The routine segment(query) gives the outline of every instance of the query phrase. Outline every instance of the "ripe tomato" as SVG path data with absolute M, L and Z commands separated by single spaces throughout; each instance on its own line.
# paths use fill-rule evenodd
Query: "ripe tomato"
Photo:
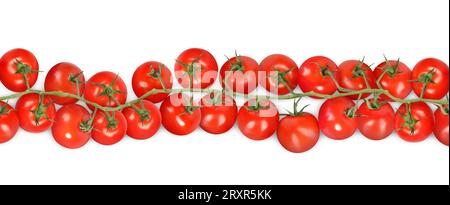
M 191 98 L 184 95 L 180 93 L 170 95 L 163 101 L 160 107 L 160 110 L 162 118 L 162 123 L 165 128 L 170 132 L 177 135 L 186 135 L 194 131 L 199 125 L 201 121 L 201 112 L 197 105 Z
M 339 97 L 337 98 L 329 99 L 324 102 L 321 107 L 319 111 L 318 122 L 319 120 L 319 126 L 324 135 L 332 139 L 339 140 L 345 139 L 353 135 L 357 128 L 357 119 L 354 114 L 355 104 L 350 98 L 346 97 Z
M 32 53 L 24 49 L 18 49 L 11 50 L 4 54 L 0 60 L 0 79 L 6 88 L 12 91 L 17 92 L 21 92 L 27 90 L 27 86 L 24 76 L 28 80 L 28 84 L 29 88 L 33 87 L 37 80 L 38 76 L 39 66 L 38 62 L 35 57 Z
M 318 123 L 316 119 L 312 114 L 306 112 L 302 112 L 297 115 L 284 117 L 280 122 L 277 130 L 277 134 L 278 140 L 282 146 L 286 149 L 291 152 L 297 153 L 301 153 L 309 150 L 316 145 L 320 136 L 320 131 Z
M 159 130 L 161 123 L 161 115 L 157 107 L 151 102 L 143 99 L 140 103 L 136 103 L 134 106 L 125 108 L 122 112 L 125 117 L 127 121 L 127 135 L 135 139 L 147 139 L 151 137 Z
M 82 96 L 84 92 L 85 86 L 85 79 L 83 74 L 81 70 L 75 65 L 71 63 L 65 62 L 57 64 L 51 68 L 47 75 L 45 79 L 45 91 L 56 91 L 74 94 L 75 95 Z M 78 101 L 78 99 L 74 98 L 54 96 L 49 96 L 52 98 L 53 102 L 60 105 L 64 105 L 74 103 Z
M 426 87 L 423 94 L 423 98 L 428 99 L 442 99 L 449 91 L 449 67 L 445 63 L 438 59 L 432 58 L 427 58 L 418 62 L 413 69 L 411 76 L 413 81 L 412 88 L 415 94 L 420 97 L 423 89 L 424 84 L 426 81 Z
M 176 78 L 183 88 L 190 88 L 190 87 L 203 89 L 208 87 L 213 84 L 217 76 L 218 68 L 217 62 L 213 56 L 208 51 L 198 48 L 192 48 L 184 51 L 178 56 L 176 64 L 174 69 Z M 190 75 L 192 75 L 193 81 L 190 80 Z
M 398 135 L 404 140 L 410 142 L 417 142 L 425 140 L 433 131 L 434 122 L 433 115 L 432 111 L 426 103 L 420 102 L 416 102 L 410 104 L 408 109 L 406 104 L 402 104 L 397 111 L 395 118 L 395 128 Z
M 237 107 L 235 102 L 233 98 L 227 95 L 218 93 L 210 93 L 202 98 L 200 102 L 201 110 L 201 120 L 200 127 L 207 132 L 214 134 L 219 134 L 224 133 L 233 127 L 235 123 L 237 114 Z
M 295 89 L 297 85 L 298 73 L 298 67 L 296 63 L 292 59 L 287 56 L 280 54 L 274 54 L 267 57 L 260 63 L 259 68 L 259 81 L 262 86 L 268 91 L 275 94 L 282 95 L 287 94 L 291 91 Z
M 94 117 L 92 134 L 92 138 L 97 142 L 103 145 L 112 145 L 117 143 L 123 139 L 126 133 L 127 129 L 127 121 L 122 113 L 118 111 L 108 112 L 98 111 Z
M 19 121 L 20 125 L 24 130 L 35 133 L 44 131 L 51 127 L 54 121 L 56 111 L 54 105 L 51 100 L 50 96 L 46 95 L 42 97 L 41 95 L 34 93 L 30 93 L 24 95 L 19 98 L 16 104 L 16 109 L 18 113 L 19 117 Z
M 17 133 L 19 126 L 19 118 L 17 112 L 8 104 L 2 101 L 0 101 L 0 144 L 9 141 Z
M 279 113 L 275 105 L 271 101 L 267 100 L 263 100 L 257 103 L 256 99 L 250 99 L 240 108 L 238 113 L 237 120 L 238 126 L 241 132 L 247 137 L 253 140 L 263 140 L 269 138 L 277 130 L 279 118 Z
M 373 98 L 361 104 L 356 113 L 359 131 L 366 137 L 373 140 L 379 140 L 384 139 L 390 135 L 393 132 L 394 128 L 395 112 L 390 104 L 386 102 L 379 102 L 378 100 L 376 104 L 373 103 Z
M 449 121 L 448 108 L 443 108 L 447 111 L 444 112 L 443 113 L 441 109 L 437 109 L 434 114 L 435 121 L 434 132 L 435 137 L 443 144 L 448 146 L 449 144 Z
M 386 61 L 380 64 L 375 68 L 374 73 L 375 79 L 377 80 L 383 75 L 380 81 L 381 88 L 386 90 L 392 95 L 397 98 L 403 99 L 407 97 L 410 93 L 412 89 L 411 82 L 410 83 L 411 77 L 411 71 L 407 65 L 399 61 L 386 60 Z M 384 94 L 381 94 L 379 100 L 386 100 L 393 101 L 391 98 Z
M 117 74 L 107 71 L 97 73 L 89 79 L 85 88 L 84 98 L 89 101 L 93 102 L 105 107 L 115 107 L 126 102 L 127 96 L 127 89 L 125 84 L 123 80 Z M 87 104 L 88 107 L 92 110 L 94 110 L 94 106 Z
M 77 104 L 68 104 L 59 109 L 56 113 L 55 122 L 52 127 L 52 135 L 56 142 L 62 146 L 70 149 L 74 149 L 79 148 L 83 146 L 89 141 L 91 134 L 91 125 L 89 124 L 90 116 L 89 112 L 83 107 Z
M 337 70 L 337 65 L 330 59 L 326 57 L 322 56 L 316 56 L 308 59 L 300 66 L 299 71 L 298 77 L 297 81 L 301 89 L 304 93 L 312 91 L 317 93 L 330 95 L 336 92 L 337 87 L 330 75 L 334 76 Z M 313 98 L 320 98 L 318 97 L 310 96 Z
M 229 91 L 229 87 L 234 92 L 244 93 L 247 94 L 251 92 L 257 88 L 258 84 L 258 63 L 253 59 L 249 57 L 245 56 L 237 56 L 230 59 L 224 63 L 220 70 L 220 78 L 221 86 Z M 225 79 L 228 86 L 227 88 L 225 85 Z
M 372 88 L 377 88 L 375 81 L 373 73 L 369 66 L 362 61 L 354 60 L 348 60 L 340 64 L 336 73 L 336 79 L 341 87 L 345 89 L 356 90 L 360 90 L 367 89 L 366 82 L 363 76 L 366 75 L 368 85 Z M 354 100 L 358 99 L 359 95 L 352 95 L 348 97 Z M 362 95 L 361 94 L 361 99 L 368 97 L 371 94 L 367 93 Z
M 172 89 L 172 80 L 171 71 L 163 64 L 159 62 L 153 61 L 152 61 L 141 64 L 135 71 L 132 78 L 132 86 L 133 90 L 137 97 L 140 97 L 150 91 L 154 89 Z M 144 98 L 154 103 L 158 103 L 162 101 L 167 97 L 169 93 L 159 93 L 153 94 Z

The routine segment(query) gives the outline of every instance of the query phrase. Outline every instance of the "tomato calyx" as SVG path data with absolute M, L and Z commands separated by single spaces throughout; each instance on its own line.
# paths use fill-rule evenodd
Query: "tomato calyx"
M 355 67 L 352 72 L 353 75 L 352 78 L 360 77 L 364 77 L 365 75 L 366 69 L 363 68 L 365 57 L 363 57 L 363 59 L 359 61 L 359 64 L 355 66 Z
M 179 78 L 183 78 L 187 75 L 189 76 L 190 80 L 190 86 L 192 89 L 193 85 L 193 79 L 195 76 L 195 72 L 199 70 L 204 70 L 204 68 L 200 66 L 200 67 L 197 66 L 197 62 L 200 60 L 201 56 L 200 54 L 198 57 L 193 60 L 190 64 L 187 64 L 181 61 L 177 60 L 176 61 L 177 63 L 181 65 L 185 68 L 186 68 L 186 72 Z
M 4 115 L 8 114 L 11 110 L 12 109 L 8 109 L 6 105 L 2 105 L 1 107 L 0 105 L 0 116 L 3 115 Z
M 24 63 L 17 59 L 15 59 L 14 62 L 14 64 L 17 68 L 16 74 L 21 74 L 25 82 L 27 89 L 29 89 L 30 88 L 27 76 L 28 73 L 34 73 L 39 72 L 41 71 L 32 70 L 30 66 Z
M 433 69 L 429 71 L 426 73 L 422 73 L 419 77 L 419 78 L 415 80 L 411 80 L 410 82 L 423 83 L 422 89 L 420 94 L 419 98 L 422 99 L 426 88 L 429 83 L 435 84 L 435 81 L 434 83 L 433 78 L 437 71 L 434 67 Z
M 243 71 L 245 68 L 245 66 L 244 66 L 240 55 L 237 54 L 237 51 L 235 51 L 235 62 L 230 61 L 230 60 L 226 55 L 225 57 L 227 58 L 231 65 L 230 71 L 233 72 L 238 71 L 243 72 Z
M 278 88 L 280 83 L 283 85 L 292 93 L 293 91 L 290 87 L 291 84 L 292 86 L 291 82 L 287 80 L 285 76 L 289 73 L 296 68 L 291 68 L 287 70 L 282 72 L 278 69 L 275 67 L 272 68 L 275 70 L 275 74 L 269 75 L 270 78 L 275 79 L 276 82 L 275 87 Z
M 132 105 L 133 109 L 137 112 L 140 118 L 141 123 L 144 123 L 145 120 L 149 120 L 150 118 L 150 112 L 146 109 L 145 108 L 143 103 L 141 100 L 138 102 L 141 106 L 141 108 L 140 108 L 134 104 Z
M 107 123 L 107 128 L 109 129 L 113 129 L 117 127 L 119 122 L 115 119 L 115 112 L 112 112 L 111 116 L 108 112 L 104 112 L 104 115 L 106 119 Z
M 410 134 L 413 135 L 414 135 L 415 129 L 415 125 L 419 120 L 414 119 L 412 116 L 410 108 L 410 103 L 406 104 L 406 114 L 399 112 L 400 115 L 405 121 L 400 128 L 401 129 L 405 127 L 408 127 L 410 130 Z
M 123 93 L 123 92 L 119 90 L 115 90 L 114 87 L 115 84 L 117 80 L 119 75 L 117 73 L 115 77 L 113 80 L 110 85 L 108 85 L 97 83 L 93 83 L 96 85 L 102 88 L 103 90 L 104 91 L 100 93 L 96 96 L 99 97 L 106 95 L 108 97 L 109 103 L 110 103 L 112 99 L 117 105 L 120 105 L 120 102 L 115 98 L 114 94 L 119 94 Z
M 324 66 L 323 66 L 316 62 L 313 63 L 316 64 L 321 69 L 320 72 L 321 76 L 325 77 L 328 76 L 332 76 L 333 74 L 333 72 L 329 70 L 330 66 L 327 64 Z
M 370 110 L 377 110 L 382 106 L 388 102 L 389 101 L 383 100 L 385 101 L 379 101 L 378 99 L 380 94 L 378 93 L 374 93 L 374 96 L 372 101 L 368 100 L 369 99 L 364 99 L 364 101 L 365 101 L 367 105 Z
M 387 59 L 384 55 L 386 67 L 382 69 L 384 70 L 383 71 L 387 73 L 390 77 L 390 78 L 394 78 L 397 75 L 402 73 L 402 71 L 398 71 L 399 68 L 400 58 L 397 59 L 393 68 L 391 65 L 390 60 Z
M 36 110 L 29 110 L 34 114 L 35 118 L 35 124 L 39 126 L 39 120 L 42 118 L 46 118 L 44 119 L 50 120 L 50 119 L 45 112 L 47 108 L 51 106 L 51 102 L 50 102 L 45 105 L 44 104 L 44 95 L 40 95 L 38 107 L 37 106 Z
M 147 76 L 151 77 L 152 78 L 158 79 L 158 80 L 160 83 L 163 89 L 166 90 L 166 87 L 163 80 L 162 81 L 162 77 L 161 73 L 164 66 L 164 64 L 160 63 L 158 67 L 158 69 L 156 69 L 152 66 L 154 65 L 150 65 L 150 70 L 147 74 Z
M 256 112 L 262 109 L 266 109 L 270 108 L 270 105 L 265 106 L 261 104 L 260 100 L 257 98 L 254 102 L 250 101 L 249 100 L 250 104 L 250 105 L 244 107 L 247 109 L 247 110 Z
M 83 71 L 81 71 L 75 74 L 70 73 L 69 76 L 69 81 L 75 84 L 76 84 L 77 94 L 79 96 L 81 95 L 80 91 L 80 87 L 79 86 L 81 82 L 80 82 L 79 78 L 83 73 Z
M 298 110 L 300 99 L 301 101 L 301 97 L 300 97 L 294 101 L 293 106 L 293 112 L 292 112 L 288 110 L 286 110 L 288 116 L 301 116 L 305 113 L 303 112 L 305 108 L 309 106 L 309 104 L 308 104 L 304 106 L 299 110 Z

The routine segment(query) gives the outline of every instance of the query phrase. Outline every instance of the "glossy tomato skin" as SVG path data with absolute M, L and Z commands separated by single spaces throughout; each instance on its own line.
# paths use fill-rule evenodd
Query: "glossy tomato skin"
M 226 88 L 226 89 L 231 88 L 233 92 L 237 92 L 247 94 L 251 92 L 257 88 L 258 84 L 258 63 L 252 58 L 245 56 L 237 56 L 239 57 L 234 57 L 230 59 L 224 63 L 220 70 L 220 80 L 222 88 Z M 241 64 L 241 70 L 231 71 L 234 65 L 237 65 L 237 62 Z M 225 85 L 225 79 L 227 79 L 228 88 Z
M 200 125 L 201 128 L 207 132 L 213 134 L 220 134 L 224 133 L 232 128 L 235 123 L 238 109 L 236 104 L 233 98 L 227 95 L 223 95 L 217 96 L 213 93 L 206 95 L 200 100 L 201 111 L 201 115 L 202 119 Z M 216 99 L 219 102 L 214 103 Z
M 30 52 L 24 49 L 19 48 L 11 50 L 4 54 L 0 60 L 0 79 L 4 86 L 8 89 L 15 92 L 24 92 L 27 88 L 25 81 L 21 73 L 15 73 L 19 70 L 16 64 L 18 61 L 30 67 L 33 72 L 26 75 L 29 83 L 30 89 L 36 83 L 38 76 L 39 65 L 37 60 L 35 56 Z
M 17 111 L 14 109 L 8 104 L 2 101 L 0 101 L 0 144 L 8 141 L 14 137 L 18 130 L 19 126 L 19 119 Z
M 183 63 L 189 65 L 198 58 L 198 61 L 193 65 L 200 69 L 195 69 L 193 81 L 193 88 L 200 88 L 204 89 L 212 85 L 216 79 L 218 70 L 218 66 L 216 61 L 213 55 L 207 51 L 203 49 L 197 48 L 191 48 L 184 51 L 178 56 L 177 61 L 174 68 L 176 78 L 183 88 L 189 88 L 191 85 L 190 78 L 187 73 L 187 68 L 180 63 Z
M 133 90 L 137 97 L 141 97 L 141 96 L 154 89 L 164 89 L 163 85 L 164 85 L 166 89 L 171 89 L 173 85 L 172 82 L 172 75 L 170 70 L 166 66 L 159 62 L 153 61 L 152 61 L 141 64 L 135 71 L 132 78 L 132 86 Z M 158 94 L 153 94 L 146 97 L 145 99 L 151 101 L 149 102 L 158 103 L 164 100 L 168 95 L 168 93 L 156 93 Z M 160 77 L 163 82 L 162 84 L 156 75 L 160 75 Z
M 121 112 L 117 111 L 112 112 L 108 112 L 108 115 L 116 121 L 115 126 L 108 127 L 108 122 L 107 118 L 106 113 L 102 111 L 98 111 L 94 117 L 92 135 L 92 139 L 98 143 L 104 145 L 112 145 L 117 143 L 123 139 L 126 133 L 127 129 L 127 120 Z
M 190 98 L 180 93 L 170 95 L 163 101 L 160 107 L 160 110 L 162 118 L 162 123 L 165 128 L 170 132 L 177 135 L 186 135 L 192 132 L 200 125 L 201 119 L 201 112 L 199 108 L 197 108 L 190 112 L 187 112 L 186 107 L 189 104 Z M 196 102 L 192 100 L 192 106 L 197 106 Z
M 119 105 L 112 99 L 111 99 L 106 95 L 101 95 L 101 93 L 105 92 L 105 89 L 98 85 L 102 84 L 106 86 L 110 86 L 114 81 L 117 74 L 107 71 L 103 71 L 97 73 L 88 80 L 85 87 L 84 98 L 88 101 L 94 102 L 102 106 L 107 107 L 115 107 Z M 123 80 L 118 75 L 113 87 L 112 85 L 113 90 L 119 91 L 119 93 L 112 94 L 117 100 L 120 104 L 125 104 L 127 97 L 127 89 L 125 84 Z M 94 110 L 94 106 L 87 104 L 88 107 L 92 110 Z
M 374 70 L 375 81 L 379 79 L 382 74 L 383 76 L 380 81 L 381 89 L 385 89 L 392 95 L 397 98 L 404 99 L 409 95 L 412 90 L 411 79 L 411 71 L 409 67 L 405 64 L 399 61 L 398 62 L 394 60 L 389 60 L 389 65 L 386 61 L 378 65 Z M 390 65 L 391 68 L 394 68 L 397 63 L 397 74 L 392 74 L 387 72 L 383 75 L 384 70 Z M 395 101 L 383 93 L 382 93 L 379 97 L 380 101 L 381 100 Z
M 297 116 L 287 116 L 280 121 L 277 131 L 277 136 L 278 140 L 283 147 L 290 152 L 299 153 L 305 152 L 309 150 L 316 145 L 319 139 L 320 135 L 320 129 L 317 120 L 313 115 L 309 113 L 304 112 Z
M 153 136 L 159 129 L 161 125 L 161 115 L 158 108 L 151 102 L 143 99 L 142 103 L 144 108 L 148 114 L 148 118 L 141 119 L 141 116 L 137 110 L 133 107 L 129 107 L 125 108 L 122 112 L 125 117 L 127 121 L 127 135 L 135 139 L 142 140 L 147 139 Z M 140 109 L 142 109 L 141 103 L 134 104 Z
M 298 77 L 298 67 L 296 63 L 292 59 L 287 56 L 280 54 L 275 54 L 268 56 L 260 63 L 259 68 L 259 83 L 268 91 L 274 94 L 283 95 L 290 93 L 290 89 L 293 90 L 295 89 L 298 83 L 297 81 Z M 286 86 L 275 77 L 270 77 L 277 74 L 278 72 L 280 73 L 287 72 L 284 76 L 287 81 Z M 291 70 L 290 72 L 286 71 Z
M 411 142 L 419 142 L 424 140 L 429 137 L 429 136 L 433 131 L 434 121 L 433 116 L 433 112 L 427 104 L 423 102 L 416 102 L 410 104 L 410 108 L 411 114 L 413 119 L 417 121 L 414 127 L 414 132 L 412 135 L 411 130 L 408 126 L 402 127 L 406 120 L 401 115 L 407 115 L 406 104 L 402 104 L 399 108 L 396 113 L 395 120 L 395 127 L 396 131 L 400 138 L 406 141 Z
M 329 99 L 324 102 L 321 107 L 319 111 L 318 119 L 320 128 L 324 135 L 332 139 L 338 140 L 342 140 L 348 138 L 354 134 L 357 129 L 357 118 L 353 117 L 348 117 L 345 113 L 356 105 L 350 98 L 346 97 L 339 97 L 337 98 Z
M 395 111 L 389 103 L 385 103 L 378 108 L 373 108 L 369 106 L 367 102 L 363 102 L 356 112 L 357 120 L 358 124 L 358 128 L 362 135 L 372 140 L 380 140 L 384 139 L 390 135 L 394 131 Z M 369 102 L 372 103 L 374 99 L 370 99 Z
M 72 149 L 76 149 L 81 147 L 85 145 L 89 140 L 91 135 L 91 131 L 84 131 L 79 127 L 83 122 L 87 122 L 90 118 L 90 114 L 85 108 L 80 105 L 76 104 L 68 104 L 59 109 L 56 113 L 55 121 L 51 129 L 53 137 L 57 143 L 66 148 Z
M 50 69 L 45 79 L 45 91 L 56 91 L 68 93 L 81 96 L 83 95 L 85 87 L 85 79 L 83 74 L 80 68 L 73 64 L 68 62 L 63 62 L 57 64 Z M 54 103 L 61 105 L 65 105 L 74 103 L 78 101 L 78 99 L 74 98 L 54 96 L 50 96 Z M 79 95 L 77 89 L 77 84 L 75 80 L 79 82 L 78 84 L 79 88 Z
M 432 82 L 428 83 L 424 93 L 423 98 L 428 99 L 440 99 L 444 98 L 449 91 L 449 67 L 442 61 L 438 59 L 432 58 L 427 58 L 418 62 L 413 69 L 411 76 L 412 80 L 416 80 L 420 78 L 421 75 L 426 74 L 434 69 L 435 72 L 432 78 Z M 412 88 L 415 94 L 420 97 L 421 92 L 423 87 L 423 83 L 419 82 L 412 82 Z
M 337 87 L 336 85 L 330 76 L 322 72 L 322 68 L 327 68 L 331 75 L 335 75 L 337 70 L 337 66 L 335 62 L 328 58 L 323 56 L 316 56 L 308 59 L 300 66 L 298 74 L 298 79 L 297 79 L 299 86 L 304 93 L 312 91 L 317 93 L 331 95 L 337 91 Z M 317 99 L 320 97 L 311 96 L 311 98 L 315 98 Z
M 368 65 L 360 61 L 356 60 L 348 60 L 340 64 L 336 73 L 336 79 L 341 87 L 352 90 L 362 90 L 367 88 L 364 78 L 361 76 L 355 76 L 354 72 L 358 67 L 362 69 L 367 77 L 368 84 L 372 88 L 377 88 L 375 78 L 371 69 Z M 353 100 L 357 100 L 360 95 L 353 95 L 347 96 Z M 361 99 L 368 97 L 371 94 L 367 93 L 362 95 L 361 94 Z
M 279 113 L 276 107 L 272 102 L 268 100 L 264 100 L 260 102 L 261 106 L 266 107 L 260 109 L 256 111 L 249 108 L 249 106 L 255 105 L 255 99 L 251 99 L 245 103 L 239 110 L 237 118 L 237 123 L 240 130 L 244 135 L 250 139 L 255 140 L 263 140 L 268 138 L 272 136 L 275 132 L 277 130 L 279 118 Z
M 39 102 L 42 97 L 38 94 L 34 93 L 30 93 L 24 95 L 19 98 L 16 104 L 16 109 L 18 113 L 20 126 L 26 131 L 35 133 L 42 132 L 46 130 L 51 127 L 54 121 L 55 116 L 56 112 L 54 104 L 51 100 L 50 96 L 45 95 L 43 99 L 43 106 L 49 106 L 45 110 L 46 117 L 40 117 L 36 124 L 36 117 L 33 112 L 37 110 L 39 106 Z
M 443 144 L 449 146 L 449 116 L 448 114 L 444 114 L 441 109 L 437 109 L 434 114 L 435 121 L 434 132 L 435 137 Z

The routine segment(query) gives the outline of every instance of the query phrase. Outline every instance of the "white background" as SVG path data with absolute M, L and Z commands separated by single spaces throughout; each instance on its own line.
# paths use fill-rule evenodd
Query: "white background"
M 383 53 L 392 58 L 401 57 L 404 62 L 412 68 L 420 59 L 432 56 L 449 63 L 449 2 L 441 0 L 375 1 L 340 0 L 290 1 L 285 0 L 269 1 L 199 1 L 80 1 L 30 1 L 2 1 L 0 12 L 0 54 L 17 47 L 23 47 L 33 52 L 38 58 L 41 70 L 47 71 L 55 64 L 62 61 L 73 62 L 83 69 L 87 78 L 99 71 L 108 70 L 120 73 L 129 88 L 129 99 L 135 98 L 130 83 L 133 70 L 144 61 L 158 60 L 173 68 L 174 60 L 180 52 L 191 47 L 199 47 L 209 50 L 217 59 L 220 67 L 225 61 L 224 55 L 232 56 L 236 48 L 240 54 L 252 56 L 259 62 L 266 56 L 273 53 L 287 54 L 300 64 L 309 57 L 316 55 L 327 55 L 338 63 L 348 59 L 359 59 L 366 55 L 366 62 L 377 64 L 383 60 Z M 199 129 L 188 136 L 174 136 L 162 128 L 155 136 L 145 141 L 138 141 L 127 138 L 113 146 L 102 146 L 91 141 L 83 148 L 76 150 L 68 150 L 55 143 L 49 131 L 41 134 L 29 134 L 22 130 L 9 142 L 0 145 L 0 184 L 359 184 L 449 184 L 449 148 L 439 143 L 433 136 L 421 143 L 406 143 L 394 134 L 382 141 L 371 141 L 358 134 L 344 141 L 334 141 L 323 136 L 312 150 L 303 154 L 294 154 L 286 151 L 279 144 L 275 136 L 267 140 L 259 142 L 246 139 L 236 127 L 225 134 L 214 136 Z M 317 114 L 321 101 L 305 99 L 304 104 L 311 104 L 307 111 Z M 43 88 L 44 72 L 40 76 L 35 88 Z M 0 84 L 1 96 L 11 93 Z M 290 101 L 283 105 L 290 108 Z

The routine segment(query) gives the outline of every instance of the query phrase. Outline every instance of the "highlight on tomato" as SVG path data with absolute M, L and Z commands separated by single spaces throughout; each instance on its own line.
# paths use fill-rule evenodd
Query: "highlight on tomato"
M 279 121 L 279 113 L 275 105 L 270 100 L 264 99 L 262 100 L 254 98 L 249 100 L 240 108 L 238 113 L 237 120 L 238 127 L 243 134 L 248 138 L 254 140 L 262 140 L 266 139 L 270 137 L 274 134 L 277 129 Z
M 3 143 L 7 142 L 13 138 L 16 134 L 18 130 L 19 126 L 19 117 L 17 111 L 8 104 L 0 100 L 0 144 Z
M 16 104 L 16 109 L 19 116 L 19 120 L 20 126 L 26 131 L 35 133 L 42 132 L 48 129 L 52 126 L 55 117 L 56 111 L 54 104 L 51 99 L 49 95 L 42 95 L 35 93 L 29 93 L 24 95 L 19 98 Z
M 395 128 L 398 136 L 404 140 L 410 142 L 419 142 L 424 140 L 430 136 L 433 131 L 434 124 L 433 113 L 429 106 L 423 102 L 415 102 L 408 104 L 402 104 L 398 109 L 396 113 L 395 120 Z
M 133 75 L 132 80 L 132 88 L 137 97 L 140 97 L 154 89 L 159 89 L 163 90 L 172 88 L 172 75 L 170 70 L 163 64 L 159 62 L 154 61 L 150 61 L 142 64 L 136 69 Z M 164 100 L 169 94 L 169 92 L 163 92 L 159 93 L 148 95 L 145 99 L 153 103 L 158 103 Z
M 127 129 L 126 133 L 129 137 L 140 140 L 147 139 L 153 136 L 159 129 L 161 125 L 161 115 L 158 109 L 152 102 L 146 100 L 142 100 L 129 107 L 125 108 L 122 112 L 127 122 Z
M 335 62 L 328 58 L 323 56 L 315 56 L 306 60 L 300 67 L 298 73 L 298 77 L 297 81 L 301 90 L 305 93 L 310 92 L 315 92 L 321 94 L 331 95 L 337 91 L 337 86 L 333 79 L 337 70 L 337 66 Z M 311 98 L 318 98 L 320 97 L 311 96 Z
M 0 80 L 6 88 L 14 92 L 22 92 L 28 89 L 33 87 L 36 82 L 38 78 L 39 66 L 38 62 L 34 54 L 27 50 L 20 48 L 16 48 L 18 49 L 13 49 L 5 53 L 0 59 Z
M 127 88 L 124 82 L 120 76 L 112 72 L 107 71 L 103 71 L 95 74 L 88 80 L 86 84 L 84 96 L 85 100 L 96 103 L 101 106 L 106 107 L 115 107 L 125 103 L 127 98 Z M 87 102 L 87 106 L 92 110 L 94 110 L 94 106 L 88 103 Z
M 237 116 L 238 109 L 235 101 L 232 97 L 222 93 L 211 92 L 211 93 L 204 96 L 200 101 L 201 120 L 200 127 L 204 130 L 209 133 L 216 134 L 220 134 L 224 133 L 229 130 L 234 126 Z
M 68 93 L 79 96 L 81 97 L 84 93 L 85 87 L 85 78 L 83 73 L 80 68 L 73 64 L 68 62 L 63 62 L 57 64 L 50 69 L 47 74 L 45 80 L 44 86 L 46 92 L 53 91 Z M 61 105 L 65 105 L 75 103 L 79 100 L 77 98 L 65 97 L 50 95 L 54 103 Z
M 419 98 L 432 99 L 440 99 L 444 98 L 449 91 L 449 68 L 447 64 L 440 60 L 435 58 L 427 58 L 418 62 L 413 69 L 411 76 L 412 80 L 412 87 L 414 92 Z
M 175 76 L 180 85 L 184 88 L 199 88 L 203 89 L 208 87 L 212 85 L 217 78 L 218 66 L 216 61 L 213 55 L 207 51 L 203 49 L 197 48 L 191 48 L 184 51 L 177 57 L 175 66 L 174 67 Z
M 56 112 L 55 121 L 51 129 L 53 137 L 57 143 L 64 147 L 71 149 L 76 149 L 81 147 L 85 145 L 89 140 L 91 136 L 92 126 L 92 118 L 89 112 L 85 108 L 80 105 L 76 104 L 69 104 L 65 105 Z
M 405 64 L 399 60 L 389 60 L 385 57 L 385 61 L 379 64 L 374 70 L 374 75 L 379 84 L 378 88 L 386 90 L 390 94 L 395 97 L 400 99 L 404 99 L 410 94 L 412 90 L 411 79 L 411 71 L 409 67 Z M 379 97 L 380 101 L 381 100 L 395 101 L 392 98 L 382 93 Z
M 253 58 L 246 56 L 241 56 L 236 53 L 236 56 L 232 58 L 227 60 L 223 65 L 220 70 L 220 80 L 222 88 L 235 92 L 247 94 L 251 92 L 257 88 L 258 84 L 258 64 Z
M 259 82 L 265 89 L 271 93 L 279 95 L 284 95 L 292 92 L 297 87 L 298 71 L 298 67 L 296 63 L 292 59 L 287 56 L 280 54 L 273 54 L 263 59 L 259 66 L 259 73 L 258 71 L 259 78 Z

